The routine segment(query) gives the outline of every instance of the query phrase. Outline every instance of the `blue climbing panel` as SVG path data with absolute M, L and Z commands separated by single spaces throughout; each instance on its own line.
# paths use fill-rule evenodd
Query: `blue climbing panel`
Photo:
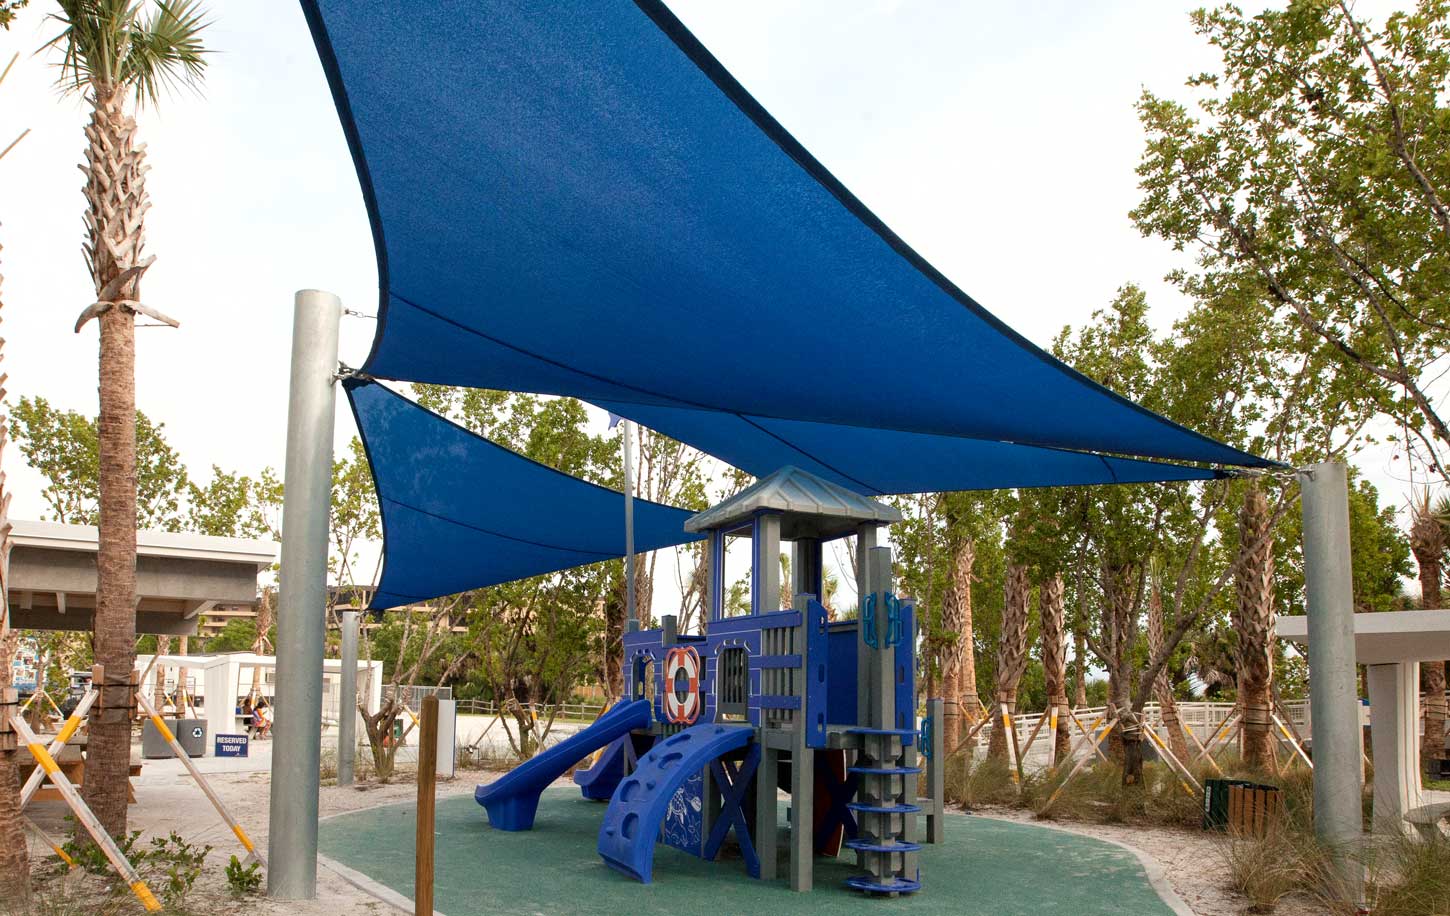
M 656 841 L 672 800 L 685 783 L 723 755 L 746 747 L 754 737 L 754 728 L 743 725 L 701 724 L 682 731 L 660 742 L 640 759 L 636 771 L 621 781 L 611 800 L 599 832 L 598 851 L 609 866 L 644 883 L 652 882 L 652 865 Z

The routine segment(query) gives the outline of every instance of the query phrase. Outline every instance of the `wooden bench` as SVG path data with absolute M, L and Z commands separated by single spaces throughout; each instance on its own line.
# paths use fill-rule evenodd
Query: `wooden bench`
M 1440 823 L 1450 812 L 1450 803 L 1434 803 L 1420 806 L 1412 809 L 1404 814 L 1404 819 L 1413 826 L 1422 836 L 1428 840 L 1436 839 L 1440 831 Z

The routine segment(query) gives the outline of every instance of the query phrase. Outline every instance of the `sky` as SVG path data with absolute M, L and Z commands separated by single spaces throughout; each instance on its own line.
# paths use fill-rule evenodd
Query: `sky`
M 1065 324 L 1083 323 L 1129 281 L 1146 288 L 1155 326 L 1165 331 L 1188 304 L 1162 277 L 1189 257 L 1135 231 L 1127 215 L 1138 199 L 1134 170 L 1143 143 L 1133 104 L 1144 88 L 1185 99 L 1184 79 L 1217 63 L 1187 22 L 1192 3 L 1167 1 L 970 3 L 894 0 L 676 0 L 669 5 L 767 109 L 892 228 L 968 293 L 1032 340 L 1044 347 Z M 213 465 L 250 474 L 283 464 L 291 310 L 294 290 L 311 287 L 337 292 L 347 308 L 375 314 L 379 292 L 371 236 L 356 176 L 300 6 L 289 0 L 212 0 L 208 44 L 213 50 L 202 95 L 184 90 L 138 116 L 149 159 L 148 251 L 158 257 L 143 285 L 147 303 L 180 320 L 182 327 L 138 330 L 137 399 L 202 482 Z M 95 297 L 81 257 L 83 102 L 56 92 L 53 52 L 34 53 L 57 32 L 51 0 L 33 0 L 9 33 L 0 33 L 0 68 L 17 51 L 21 57 L 0 89 L 0 147 L 26 127 L 31 132 L 0 164 L 0 261 L 8 396 L 42 395 L 57 406 L 95 414 L 96 324 L 73 334 L 75 318 Z M 14 518 L 40 517 L 42 481 L 12 449 L 5 464 Z M 1372 452 L 1358 462 L 1388 505 L 1403 506 L 1410 490 L 1386 452 Z M 375 322 L 345 317 L 340 358 L 352 366 L 364 361 Z M 343 401 L 338 404 L 337 449 L 356 433 Z

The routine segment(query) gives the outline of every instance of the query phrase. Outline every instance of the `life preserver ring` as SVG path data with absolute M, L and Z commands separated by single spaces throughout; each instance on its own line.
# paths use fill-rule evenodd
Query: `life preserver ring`
M 664 682 L 663 698 L 666 719 L 671 723 L 692 724 L 698 719 L 703 705 L 700 693 L 700 679 L 701 661 L 698 653 L 693 646 L 677 646 L 670 648 L 666 655 L 663 672 Z

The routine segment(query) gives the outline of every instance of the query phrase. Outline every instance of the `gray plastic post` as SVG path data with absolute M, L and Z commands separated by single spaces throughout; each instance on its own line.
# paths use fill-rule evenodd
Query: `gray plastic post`
M 806 672 L 810 670 L 810 659 L 806 656 L 808 611 L 809 598 L 798 595 L 793 602 L 793 609 L 802 615 L 802 625 L 795 628 L 794 647 L 802 656 L 804 664 L 794 675 L 794 693 L 800 702 L 792 730 L 790 862 L 790 881 L 792 890 L 799 892 L 811 891 L 813 884 L 814 843 L 814 750 L 808 746 L 808 716 L 811 712 L 807 705 Z M 765 778 L 760 784 L 768 789 L 774 769 L 764 771 Z
M 932 724 L 930 731 L 930 747 L 922 750 L 929 750 L 930 754 L 927 763 L 927 783 L 931 801 L 928 811 L 926 841 L 937 845 L 945 842 L 945 794 L 944 790 L 945 754 L 943 720 L 944 704 L 942 698 L 930 698 L 926 704 L 927 715 Z
M 1313 724 L 1314 773 L 1313 782 L 1315 831 L 1318 838 L 1336 851 L 1347 893 L 1357 895 L 1363 874 L 1352 858 L 1362 837 L 1362 778 L 1354 632 L 1347 475 L 1344 465 L 1328 461 L 1299 472 L 1302 502 L 1311 717 Z
M 339 324 L 342 303 L 334 294 L 304 289 L 295 295 L 284 485 L 283 535 L 279 592 L 275 712 L 270 794 L 268 895 L 284 899 L 313 899 L 316 895 L 321 715 L 329 516 Z
M 754 527 L 752 545 L 752 613 L 758 614 L 784 610 L 781 606 L 781 558 L 780 544 L 781 516 L 773 511 L 759 516 Z
M 876 587 L 871 583 L 868 559 L 871 551 L 877 544 L 878 534 L 877 525 L 863 522 L 857 529 L 856 542 L 856 568 L 858 632 L 857 645 L 857 724 L 869 726 L 871 702 L 871 673 L 875 654 L 866 643 L 864 637 L 864 619 L 862 612 L 866 596 Z
M 354 765 L 357 746 L 356 735 L 356 712 L 359 611 L 345 610 L 341 612 L 341 652 L 338 715 L 337 784 L 341 786 L 351 786 L 354 782 Z

